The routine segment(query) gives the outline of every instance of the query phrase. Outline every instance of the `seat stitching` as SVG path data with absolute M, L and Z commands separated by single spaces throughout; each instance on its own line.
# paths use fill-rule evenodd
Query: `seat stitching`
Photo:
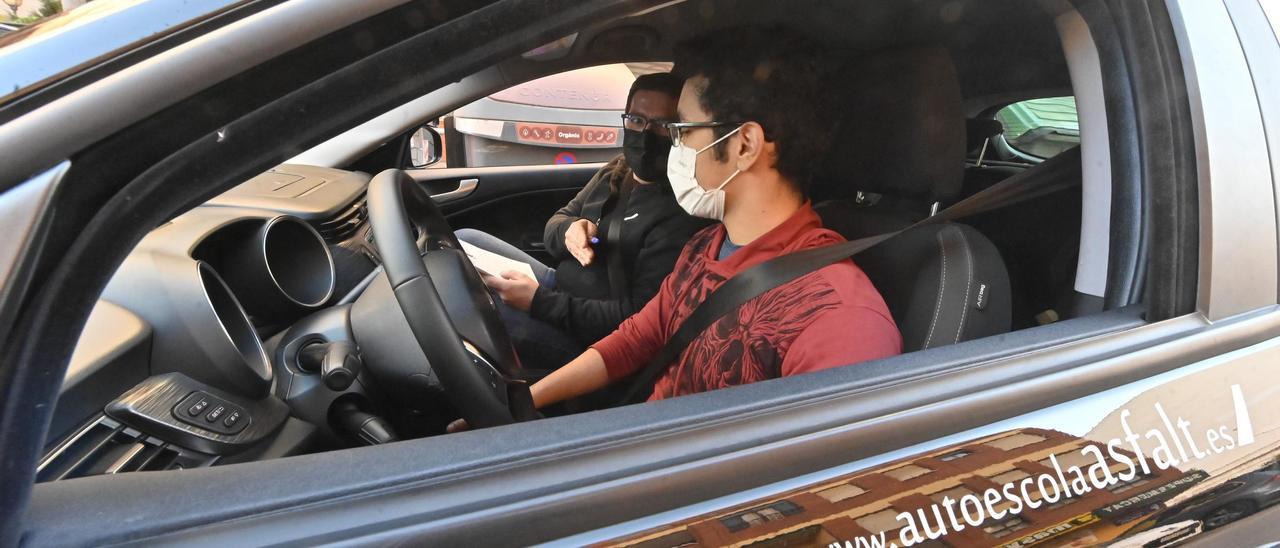
M 968 279 L 966 287 L 965 297 L 963 303 L 962 314 L 956 336 L 955 342 L 958 343 L 963 332 L 969 306 L 969 298 L 972 287 L 973 278 L 974 262 L 967 240 L 963 230 L 956 229 L 960 236 L 961 243 L 961 247 L 968 263 Z
M 947 256 L 945 243 L 940 232 L 936 236 L 942 256 L 942 263 L 938 294 L 935 305 L 935 310 L 923 349 L 929 348 L 934 330 L 940 315 L 945 288 Z

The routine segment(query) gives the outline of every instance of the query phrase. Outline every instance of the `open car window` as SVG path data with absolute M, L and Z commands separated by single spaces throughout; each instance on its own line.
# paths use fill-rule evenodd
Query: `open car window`
M 458 417 L 456 402 L 440 397 L 423 404 L 418 392 L 447 393 L 442 377 L 428 364 L 405 361 L 415 339 L 388 306 L 385 254 L 370 217 L 378 213 L 366 189 L 388 155 L 359 159 L 368 171 L 285 164 L 256 176 L 146 235 L 108 285 L 101 306 L 150 328 L 150 354 L 102 351 L 67 382 L 67 390 L 90 391 L 116 370 L 153 372 L 125 395 L 100 389 L 110 428 L 125 428 L 147 415 L 146 395 L 175 384 L 188 394 L 157 433 L 139 430 L 136 442 L 144 445 L 176 435 L 187 439 L 197 466 L 210 466 L 267 438 L 276 423 L 297 420 L 317 425 L 325 450 L 366 442 L 370 433 L 348 428 L 351 417 L 377 417 L 389 440 L 442 434 L 442 426 Z M 823 156 L 810 196 L 824 224 L 852 241 L 916 222 L 929 211 L 958 201 L 977 184 L 988 187 L 1010 178 L 1057 177 L 1061 182 L 1051 194 L 893 240 L 854 259 L 884 299 L 901 334 L 905 355 L 1083 318 L 1103 309 L 1103 296 L 1076 291 L 1074 269 L 1080 248 L 1083 177 L 1079 152 L 1041 166 L 970 169 L 963 162 L 961 99 L 965 90 L 946 49 L 934 45 L 838 59 L 850 79 L 832 83 L 830 92 L 852 105 L 877 104 L 885 116 L 859 118 L 854 110 L 839 112 L 838 134 Z M 443 162 L 415 175 L 453 229 L 475 229 L 497 234 L 554 268 L 555 259 L 537 253 L 542 224 L 570 189 L 581 188 L 583 170 L 546 172 L 576 174 L 577 180 L 542 174 L 548 168 L 610 160 L 620 154 L 620 120 L 629 86 L 638 74 L 671 69 L 671 63 L 611 63 L 555 72 L 483 94 L 456 108 L 433 114 L 442 132 Z M 1051 158 L 1081 143 L 1072 97 L 1016 102 L 997 113 L 1011 142 Z M 866 143 L 896 143 L 914 138 L 919 127 L 947 123 L 950 138 L 920 141 L 883 165 L 869 163 L 885 154 Z M 355 360 L 362 382 L 329 382 L 327 360 Z M 72 430 L 85 416 L 58 420 L 62 459 L 79 459 Z M 97 474 L 98 468 L 70 467 L 51 459 L 43 478 L 60 479 Z M 86 341 L 112 333 L 118 321 L 105 312 L 90 318 Z M 616 405 L 616 397 L 551 409 L 554 416 Z M 466 334 L 475 360 L 493 360 L 502 353 Z M 458 306 L 464 285 L 437 287 L 452 302 L 451 314 L 477 313 Z M 1043 78 L 1071 85 L 1065 65 Z M 426 144 L 421 130 L 408 143 L 410 157 Z M 324 353 L 349 339 L 353 349 L 335 358 Z M 544 61 L 521 58 L 512 62 L 536 72 Z M 120 349 L 132 350 L 147 338 L 122 337 Z M 854 186 L 834 177 L 865 168 Z M 238 390 L 261 398 L 259 406 L 235 399 Z M 251 362 L 248 375 L 236 367 L 237 356 Z M 158 296 L 143 290 L 151 285 L 169 288 Z M 937 79 L 929 86 L 918 85 L 924 74 Z M 864 364 L 823 364 L 857 369 Z M 454 320 L 465 330 L 473 320 Z
M 1028 100 L 1011 104 L 1001 109 L 995 114 L 995 118 L 1004 126 L 1003 136 L 1011 147 L 1023 153 L 1042 159 L 1047 159 L 1080 144 L 1080 127 L 1074 97 L 1068 96 Z

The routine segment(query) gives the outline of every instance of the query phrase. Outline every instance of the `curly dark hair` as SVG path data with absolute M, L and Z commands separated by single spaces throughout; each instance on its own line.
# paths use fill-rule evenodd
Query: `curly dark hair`
M 756 122 L 762 126 L 766 140 L 777 144 L 776 168 L 786 178 L 791 180 L 802 195 L 806 193 L 809 181 L 828 148 L 833 126 L 828 119 L 833 104 L 830 92 L 823 87 L 831 64 L 818 45 L 800 35 L 782 28 L 731 28 L 717 31 L 681 44 L 677 49 L 676 72 L 687 79 L 698 78 L 696 90 L 700 95 L 700 105 L 715 121 Z M 725 160 L 727 151 L 727 140 L 713 148 L 717 160 Z M 723 126 L 715 129 L 717 139 L 737 126 Z

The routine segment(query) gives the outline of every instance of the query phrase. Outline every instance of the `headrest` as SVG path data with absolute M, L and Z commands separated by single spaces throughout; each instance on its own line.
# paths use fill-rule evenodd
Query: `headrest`
M 828 155 L 817 171 L 811 185 L 812 199 L 852 199 L 857 191 L 866 191 L 922 202 L 947 201 L 959 193 L 963 177 L 966 136 L 961 94 L 955 69 L 946 50 L 940 47 L 918 47 L 874 53 L 851 61 L 833 84 L 841 109 Z
M 966 131 L 967 135 L 966 146 L 966 152 L 973 152 L 981 148 L 984 142 L 989 139 L 1001 134 L 1004 130 L 1001 122 L 995 119 L 971 118 L 966 120 Z

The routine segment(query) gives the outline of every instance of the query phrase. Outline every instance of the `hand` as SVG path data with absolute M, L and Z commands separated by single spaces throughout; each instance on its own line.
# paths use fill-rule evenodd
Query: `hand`
M 597 236 L 597 228 L 596 224 L 586 219 L 580 219 L 572 222 L 565 234 L 565 247 L 569 252 L 581 265 L 586 266 L 590 264 L 595 256 L 590 239 Z
M 483 276 L 482 279 L 487 286 L 497 291 L 501 299 L 507 304 L 512 307 L 526 312 L 530 310 L 533 297 L 539 285 L 537 281 L 519 272 L 509 270 L 501 273 L 500 277 L 490 276 Z
M 446 426 L 446 433 L 452 434 L 469 430 L 469 425 L 465 419 L 461 418 L 453 421 Z

